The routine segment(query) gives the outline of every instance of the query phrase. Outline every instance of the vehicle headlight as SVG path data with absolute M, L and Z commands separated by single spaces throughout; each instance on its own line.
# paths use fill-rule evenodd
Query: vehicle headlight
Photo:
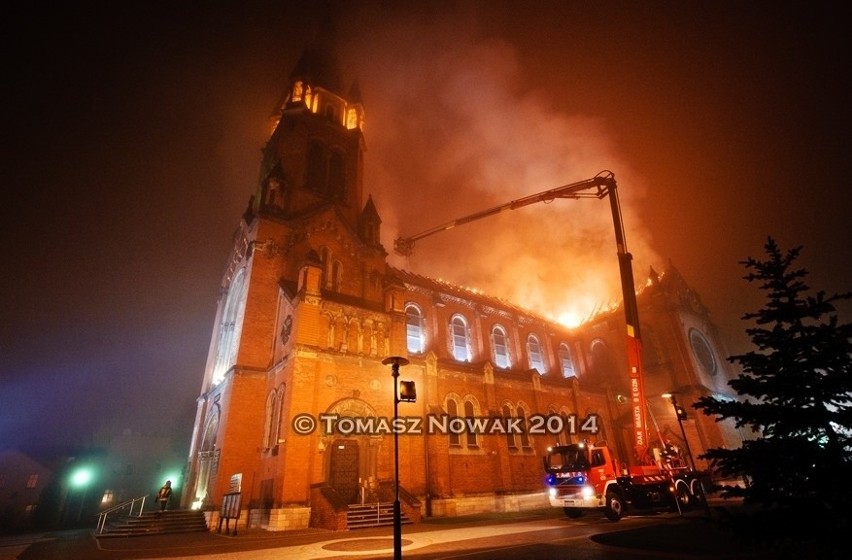
M 553 498 L 557 497 L 557 489 L 555 488 L 550 488 L 549 491 L 549 496 Z
M 582 496 L 586 499 L 591 498 L 595 496 L 595 491 L 594 487 L 587 485 L 582 487 Z

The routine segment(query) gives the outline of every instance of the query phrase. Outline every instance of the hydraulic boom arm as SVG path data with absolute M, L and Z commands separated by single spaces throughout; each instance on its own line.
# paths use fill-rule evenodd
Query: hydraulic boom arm
M 601 199 L 609 197 L 614 226 L 621 283 L 625 308 L 627 345 L 634 441 L 636 460 L 642 463 L 647 462 L 647 436 L 644 388 L 641 359 L 641 342 L 635 288 L 632 271 L 632 256 L 627 250 L 615 177 L 611 171 L 602 171 L 593 178 L 569 184 L 511 201 L 505 204 L 471 214 L 432 228 L 410 237 L 395 239 L 394 250 L 401 255 L 408 256 L 412 254 L 415 242 L 428 236 L 508 210 L 512 210 L 540 202 L 549 202 L 558 198 L 570 199 L 591 198 Z

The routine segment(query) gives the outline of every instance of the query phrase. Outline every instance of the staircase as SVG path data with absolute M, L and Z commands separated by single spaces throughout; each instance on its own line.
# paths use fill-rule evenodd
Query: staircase
M 168 510 L 163 512 L 145 512 L 138 516 L 119 518 L 105 525 L 103 531 L 96 534 L 96 538 L 128 537 L 174 533 L 199 532 L 208 530 L 206 519 L 203 512 L 199 510 Z
M 354 504 L 348 506 L 347 519 L 347 527 L 350 529 L 355 529 L 371 527 L 392 526 L 394 520 L 393 503 L 372 503 L 370 504 Z M 411 520 L 406 516 L 404 512 L 401 512 L 401 524 L 410 524 Z

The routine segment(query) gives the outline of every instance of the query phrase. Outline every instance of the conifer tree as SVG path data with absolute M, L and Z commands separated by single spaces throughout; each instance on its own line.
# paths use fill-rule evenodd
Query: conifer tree
M 751 258 L 741 262 L 748 271 L 743 279 L 756 283 L 766 297 L 764 308 L 744 314 L 743 320 L 752 321 L 754 326 L 746 329 L 755 350 L 727 358 L 741 366 L 742 374 L 728 382 L 740 397 L 736 400 L 726 400 L 708 396 L 699 399 L 694 406 L 709 415 L 718 415 L 717 420 L 734 419 L 738 428 L 750 429 L 752 436 L 737 449 L 717 448 L 708 450 L 702 457 L 709 459 L 717 473 L 726 478 L 742 477 L 747 483 L 745 487 L 727 486 L 722 489 L 722 497 L 742 497 L 744 503 L 756 506 L 763 515 L 759 530 L 772 529 L 767 538 L 780 537 L 789 529 L 788 522 L 802 523 L 805 518 L 833 525 L 848 523 L 852 494 L 849 489 L 852 473 L 852 324 L 839 324 L 835 303 L 852 298 L 852 293 L 827 295 L 822 291 L 812 295 L 805 281 L 808 271 L 794 267 L 802 246 L 783 252 L 770 236 L 765 245 L 766 260 Z

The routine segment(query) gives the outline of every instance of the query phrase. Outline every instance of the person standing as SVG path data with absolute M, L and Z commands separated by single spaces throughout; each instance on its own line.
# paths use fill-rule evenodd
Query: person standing
M 156 498 L 160 506 L 159 511 L 165 511 L 172 493 L 171 482 L 170 480 L 167 480 L 163 486 L 159 490 Z

